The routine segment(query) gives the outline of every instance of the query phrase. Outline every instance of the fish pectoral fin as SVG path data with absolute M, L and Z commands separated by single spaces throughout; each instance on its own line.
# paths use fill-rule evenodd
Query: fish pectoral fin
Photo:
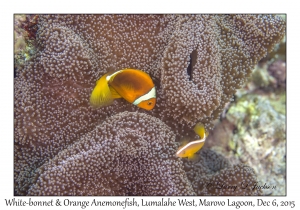
M 190 154 L 187 158 L 190 160 L 194 159 L 195 157 L 195 155 L 194 154 Z
M 188 160 L 193 162 L 197 162 L 199 159 L 200 158 L 198 154 L 194 153 L 193 155 L 188 156 Z
M 114 88 L 110 86 L 110 91 L 113 98 L 122 98 L 122 97 Z
M 122 87 L 125 91 L 126 89 L 126 92 L 130 93 L 131 92 L 134 90 L 133 87 L 133 85 L 129 83 L 125 84 L 123 84 Z

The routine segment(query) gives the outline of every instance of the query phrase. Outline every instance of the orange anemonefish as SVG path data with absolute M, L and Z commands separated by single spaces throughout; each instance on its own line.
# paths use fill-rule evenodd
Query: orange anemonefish
M 201 123 L 197 123 L 194 128 L 194 130 L 200 137 L 200 139 L 187 143 L 180 147 L 176 153 L 176 156 L 182 158 L 186 157 L 189 159 L 193 159 L 196 152 L 200 150 L 203 146 L 208 135 L 208 133 L 205 129 L 204 125 Z
M 128 68 L 111 73 L 108 73 L 102 76 L 96 83 L 96 85 L 92 92 L 90 97 L 90 101 L 91 105 L 95 107 L 99 107 L 106 106 L 111 104 L 115 98 L 123 98 L 129 102 L 139 107 L 144 109 L 149 110 L 153 109 L 156 103 L 156 90 L 153 82 L 150 76 L 146 73 L 140 70 L 132 69 Z

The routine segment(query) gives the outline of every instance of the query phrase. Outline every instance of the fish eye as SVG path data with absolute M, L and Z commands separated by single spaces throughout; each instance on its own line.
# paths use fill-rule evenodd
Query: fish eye
M 151 104 L 152 106 L 152 102 L 150 101 L 146 104 L 150 106 Z

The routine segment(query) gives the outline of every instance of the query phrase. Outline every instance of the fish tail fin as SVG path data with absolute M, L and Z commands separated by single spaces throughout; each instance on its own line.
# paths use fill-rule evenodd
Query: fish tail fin
M 106 74 L 100 78 L 96 83 L 96 85 L 91 94 L 90 98 L 90 102 L 92 106 L 96 107 L 100 107 L 110 105 L 113 101 L 112 93 L 111 92 L 110 88 L 106 79 L 107 74 Z
M 196 124 L 194 128 L 195 133 L 199 135 L 201 139 L 202 139 L 208 136 L 208 130 L 207 132 L 203 123 L 200 122 Z

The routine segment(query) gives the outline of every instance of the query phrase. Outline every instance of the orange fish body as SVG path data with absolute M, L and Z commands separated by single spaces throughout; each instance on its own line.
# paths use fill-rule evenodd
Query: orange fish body
M 185 143 L 183 146 L 179 147 L 178 151 L 176 152 L 176 156 L 181 158 L 185 158 L 186 157 L 189 159 L 193 159 L 195 155 L 195 153 L 201 149 L 204 145 L 207 135 L 208 137 L 208 132 L 205 128 L 203 124 L 199 122 L 199 123 L 196 124 L 194 128 L 195 133 L 199 135 L 200 137 L 200 139 L 198 140 L 192 141 L 188 143 Z
M 205 142 L 205 138 L 203 139 L 197 140 L 190 142 L 187 144 L 183 146 L 179 147 L 178 151 L 176 152 L 176 156 L 182 158 L 188 157 L 186 158 L 190 159 L 194 159 L 193 158 L 196 152 L 200 150 L 203 146 Z
M 153 82 L 150 76 L 146 73 L 140 70 L 132 69 L 124 69 L 112 73 L 108 73 L 103 76 L 96 82 L 96 86 L 92 92 L 90 99 L 90 103 L 95 107 L 100 107 L 112 104 L 114 98 L 123 98 L 129 102 L 139 107 L 144 109 L 149 110 L 153 109 L 156 103 L 156 90 Z

